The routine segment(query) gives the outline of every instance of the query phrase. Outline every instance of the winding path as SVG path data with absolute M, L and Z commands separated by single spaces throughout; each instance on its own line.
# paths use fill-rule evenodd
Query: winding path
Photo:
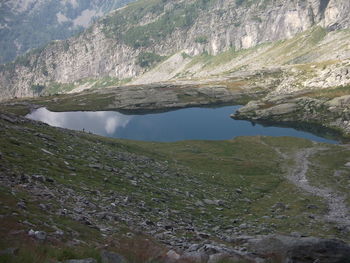
M 295 167 L 291 169 L 288 175 L 288 179 L 295 184 L 295 185 L 309 193 L 325 199 L 327 203 L 329 208 L 329 213 L 325 216 L 325 220 L 337 223 L 341 225 L 345 225 L 350 226 L 350 214 L 348 209 L 345 203 L 345 198 L 341 195 L 328 188 L 322 188 L 311 185 L 307 178 L 307 173 L 309 166 L 309 162 L 308 158 L 312 155 L 325 148 L 308 148 L 304 150 L 298 152 L 295 157 Z

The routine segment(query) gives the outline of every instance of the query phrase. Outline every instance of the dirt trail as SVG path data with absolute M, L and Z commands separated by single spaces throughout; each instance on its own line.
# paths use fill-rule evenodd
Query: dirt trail
M 308 158 L 312 155 L 319 151 L 323 148 L 314 148 L 310 148 L 300 151 L 295 155 L 295 159 L 296 163 L 294 168 L 290 170 L 288 177 L 289 180 L 302 189 L 309 193 L 325 199 L 329 207 L 329 211 L 325 218 L 328 221 L 335 222 L 341 225 L 350 225 L 350 214 L 348 209 L 345 203 L 345 198 L 341 195 L 326 187 L 323 188 L 311 185 L 307 178 L 307 173 L 310 163 Z

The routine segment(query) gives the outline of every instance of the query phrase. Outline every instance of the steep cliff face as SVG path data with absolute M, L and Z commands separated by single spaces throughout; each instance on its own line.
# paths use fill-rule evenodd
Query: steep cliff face
M 102 16 L 110 11 L 120 7 L 132 0 L 35 0 L 4 0 L 0 2 L 0 63 L 8 62 L 30 49 L 41 46 L 55 39 L 63 39 L 67 38 L 89 26 L 94 19 Z
M 335 30 L 348 28 L 350 24 L 349 12 L 350 4 L 349 0 L 295 0 L 291 1 L 273 0 L 194 0 L 190 1 L 176 0 L 149 0 L 138 2 L 116 11 L 96 23 L 83 33 L 76 37 L 65 41 L 55 41 L 43 49 L 33 52 L 11 64 L 2 67 L 0 73 L 0 86 L 2 90 L 2 97 L 34 95 L 53 84 L 73 83 L 85 79 L 108 77 L 119 79 L 132 78 L 141 75 L 158 62 L 175 53 L 181 52 L 184 60 L 188 57 L 204 54 L 215 55 L 228 50 L 238 50 L 250 48 L 264 43 L 291 38 L 297 34 L 317 25 L 326 29 L 323 34 Z M 316 40 L 323 36 L 315 35 Z

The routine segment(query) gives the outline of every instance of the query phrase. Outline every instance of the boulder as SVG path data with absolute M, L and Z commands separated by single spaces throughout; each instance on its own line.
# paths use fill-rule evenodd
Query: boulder
M 173 250 L 169 250 L 166 254 L 166 256 L 164 260 L 164 262 L 169 263 L 177 262 L 180 258 L 180 256 L 177 252 Z
M 207 254 L 199 252 L 186 252 L 188 253 L 184 253 L 180 258 L 180 262 L 184 262 L 199 263 L 207 262 L 209 258 L 209 256 Z
M 125 258 L 118 254 L 112 252 L 106 251 L 102 251 L 101 254 L 101 262 L 104 263 L 125 263 L 127 262 Z
M 19 250 L 19 248 L 8 248 L 0 251 L 0 256 L 5 255 L 10 255 L 12 256 L 17 254 Z
M 46 232 L 42 231 L 35 231 L 35 235 L 34 235 L 36 239 L 41 240 L 45 240 L 47 236 Z
M 45 240 L 47 236 L 47 233 L 43 231 L 35 231 L 31 229 L 30 231 L 29 229 L 28 235 L 34 237 L 39 240 Z
M 225 262 L 229 263 L 231 262 L 233 263 L 242 261 L 242 257 L 241 257 L 237 255 L 232 255 L 225 253 L 218 253 L 216 254 L 210 255 L 208 262 L 209 263 L 216 263 Z
M 297 110 L 298 109 L 298 105 L 295 103 L 283 103 L 285 104 L 280 104 L 266 109 L 266 113 L 267 112 L 271 115 L 281 115 L 290 113 Z
M 255 239 L 249 241 L 249 246 L 251 250 L 261 256 L 269 257 L 276 260 L 279 259 L 283 262 L 294 263 L 311 263 L 315 262 L 322 263 L 339 263 L 350 262 L 350 246 L 340 240 L 328 239 L 324 239 L 312 237 L 296 237 L 277 235 L 271 235 L 269 236 L 265 236 Z
M 251 101 L 247 103 L 244 107 L 241 108 L 236 112 L 241 113 L 245 113 L 254 111 L 259 109 L 263 104 L 262 102 L 258 101 Z

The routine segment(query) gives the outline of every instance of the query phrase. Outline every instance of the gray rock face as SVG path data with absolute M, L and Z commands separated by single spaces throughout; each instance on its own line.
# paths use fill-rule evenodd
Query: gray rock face
M 298 108 L 298 105 L 294 103 L 287 103 L 283 104 L 280 104 L 272 107 L 268 109 L 266 114 L 273 115 L 280 115 L 290 113 L 294 111 Z
M 173 2 L 169 0 L 158 6 L 158 12 L 146 12 L 134 26 L 124 26 L 120 21 L 121 32 L 118 31 L 118 22 L 113 37 L 105 33 L 112 27 L 108 22 L 124 14 L 128 8 L 116 11 L 105 20 L 98 22 L 82 34 L 66 41 L 55 41 L 42 50 L 28 56 L 21 62 L 0 69 L 0 85 L 2 98 L 39 95 L 33 88 L 48 85 L 52 83 L 72 83 L 81 79 L 107 76 L 122 79 L 138 76 L 144 73 L 146 69 L 138 65 L 137 58 L 141 53 L 149 52 L 165 56 L 181 51 L 191 55 L 196 55 L 206 52 L 214 55 L 233 47 L 237 50 L 253 47 L 259 44 L 289 38 L 315 25 L 319 25 L 331 30 L 346 28 L 350 25 L 349 16 L 350 2 L 346 0 L 266 1 L 260 0 L 250 4 L 244 3 L 239 5 L 235 0 L 221 0 L 206 8 L 195 10 L 199 13 L 188 26 L 176 28 L 167 32 L 163 38 L 155 40 L 149 37 L 151 45 L 138 47 L 121 38 L 116 39 L 114 35 L 120 35 L 127 39 L 132 36 L 126 34 L 128 28 L 142 28 L 143 32 L 148 33 L 147 25 L 163 19 L 165 9 L 169 14 L 175 14 L 177 9 Z M 182 5 L 183 1 L 177 0 L 178 4 Z
M 81 1 L 69 0 L 65 1 L 47 0 L 5 0 L 1 1 L 0 8 L 2 15 L 0 19 L 0 64 L 11 61 L 18 55 L 20 55 L 32 48 L 37 48 L 55 39 L 60 39 L 67 38 L 91 24 L 93 19 L 101 16 L 131 1 L 132 0 L 89 0 Z
M 341 132 L 343 136 L 349 136 L 350 132 L 350 118 L 349 114 L 350 106 L 350 96 L 348 95 L 332 98 L 334 99 L 318 98 L 307 97 L 307 95 L 299 97 L 297 93 L 294 98 L 292 93 L 288 95 L 280 96 L 275 100 L 272 98 L 265 98 L 260 101 L 254 103 L 255 107 L 250 106 L 250 103 L 237 111 L 232 117 L 239 119 L 248 119 L 256 121 L 270 121 L 283 123 L 294 122 L 300 122 L 309 123 L 313 125 L 317 124 L 325 128 L 329 128 Z M 267 105 L 271 107 L 261 107 L 264 105 Z

